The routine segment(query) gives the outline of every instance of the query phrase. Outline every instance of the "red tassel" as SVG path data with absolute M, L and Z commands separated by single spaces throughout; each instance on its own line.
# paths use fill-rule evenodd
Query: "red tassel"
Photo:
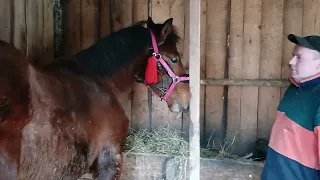
M 155 57 L 153 56 L 152 56 L 148 58 L 148 61 L 145 73 L 145 79 L 144 83 L 147 84 L 154 84 L 158 83 L 158 78 L 157 67 L 157 63 L 156 63 L 157 61 Z

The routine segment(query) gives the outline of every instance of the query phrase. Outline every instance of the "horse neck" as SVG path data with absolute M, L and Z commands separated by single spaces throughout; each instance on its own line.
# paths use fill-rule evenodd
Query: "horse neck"
M 116 73 L 110 77 L 106 77 L 105 80 L 109 86 L 110 85 L 111 85 L 116 93 L 121 96 L 126 96 L 129 92 L 130 94 L 130 90 L 133 86 L 135 82 L 135 80 L 134 76 L 137 72 L 141 72 L 143 67 L 145 66 L 146 62 L 145 58 L 144 57 L 148 54 L 145 54 L 145 55 L 134 58 L 133 63 L 124 68 L 120 72 Z
M 134 74 L 141 69 L 139 68 L 143 66 L 144 58 L 148 52 L 147 48 L 151 46 L 151 40 L 150 31 L 142 26 L 137 25 L 122 29 L 100 40 L 93 45 L 89 48 L 75 54 L 76 59 L 76 63 L 81 70 L 87 73 L 97 75 L 101 77 L 104 77 L 107 82 L 112 84 L 116 90 L 120 93 L 124 92 L 128 89 L 133 86 L 134 80 Z

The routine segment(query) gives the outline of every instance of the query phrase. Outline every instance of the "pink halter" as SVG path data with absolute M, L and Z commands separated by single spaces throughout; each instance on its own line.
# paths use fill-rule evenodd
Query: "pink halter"
M 176 75 L 168 65 L 166 61 L 162 58 L 160 53 L 159 52 L 155 37 L 152 31 L 150 30 L 152 40 L 152 44 L 154 52 L 152 55 L 154 56 L 157 61 L 158 62 L 164 67 L 168 74 L 172 79 L 172 82 L 170 86 L 166 92 L 158 98 L 162 99 L 160 100 L 165 100 L 169 97 L 177 83 L 181 82 L 185 82 L 188 83 L 189 81 L 189 76 L 190 75 L 186 74 L 180 77 Z M 148 87 L 151 89 L 149 86 Z

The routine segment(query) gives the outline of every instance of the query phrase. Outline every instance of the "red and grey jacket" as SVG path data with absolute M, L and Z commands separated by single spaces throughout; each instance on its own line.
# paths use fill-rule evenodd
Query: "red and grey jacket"
M 277 115 L 272 129 L 268 147 L 267 156 L 262 174 L 261 175 L 261 180 L 320 180 L 320 74 L 305 80 L 299 84 L 291 79 L 292 83 L 286 91 L 277 109 Z

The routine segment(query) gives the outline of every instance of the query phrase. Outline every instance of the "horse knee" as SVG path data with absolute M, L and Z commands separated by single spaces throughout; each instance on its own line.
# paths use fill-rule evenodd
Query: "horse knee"
M 101 150 L 96 160 L 95 167 L 93 171 L 93 176 L 99 180 L 119 180 L 120 178 L 121 173 L 122 169 L 122 154 L 114 147 L 106 147 Z

